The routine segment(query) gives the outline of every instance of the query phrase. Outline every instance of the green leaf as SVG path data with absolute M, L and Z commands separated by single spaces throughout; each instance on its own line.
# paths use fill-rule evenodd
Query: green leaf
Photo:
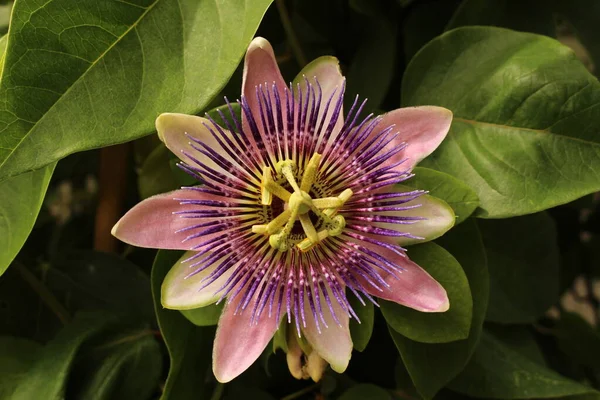
M 23 379 L 27 378 L 27 372 L 36 361 L 41 350 L 42 346 L 36 342 L 21 338 L 5 336 L 0 337 L 0 372 L 0 398 L 5 399 L 10 399 L 15 389 Z
M 562 376 L 553 371 L 538 364 L 506 346 L 492 336 L 484 332 L 481 341 L 470 362 L 464 370 L 449 386 L 453 390 L 474 397 L 506 399 L 552 398 L 557 397 L 583 395 L 593 395 L 596 399 L 600 394 L 592 389 Z
M 354 318 L 350 319 L 350 330 L 354 349 L 361 352 L 364 351 L 368 344 L 373 332 L 374 320 L 374 304 L 368 300 L 363 298 L 365 305 L 360 302 L 356 296 L 352 294 L 348 294 L 348 299 L 352 308 L 360 319 L 360 323 L 355 320 Z
M 540 365 L 545 366 L 546 364 L 544 356 L 539 347 L 532 332 L 534 330 L 530 327 L 525 325 L 509 325 L 489 324 L 486 324 L 486 333 L 489 334 L 499 341 L 507 347 L 535 362 Z
M 349 389 L 342 394 L 337 400 L 362 400 L 366 399 L 373 400 L 392 400 L 391 395 L 384 389 L 378 386 L 371 384 L 359 384 Z
M 585 366 L 587 366 L 596 370 L 600 369 L 600 360 L 598 356 L 600 353 L 600 332 L 592 326 L 578 314 L 562 311 L 561 317 L 553 331 L 556 337 L 559 348 L 573 360 Z
M 456 224 L 460 223 L 467 219 L 475 210 L 479 204 L 479 200 L 476 193 L 466 184 L 450 175 L 432 169 L 421 167 L 417 167 L 413 169 L 414 177 L 404 182 L 405 185 L 418 189 L 427 190 L 433 196 L 443 200 L 452 207 L 456 215 Z
M 404 76 L 402 97 L 404 105 L 434 104 L 449 108 L 455 115 L 449 135 L 435 152 L 422 162 L 423 166 L 446 172 L 469 184 L 477 193 L 481 203 L 478 215 L 487 218 L 501 218 L 531 213 L 568 202 L 600 189 L 600 138 L 597 127 L 600 123 L 600 84 L 577 59 L 570 49 L 547 37 L 489 27 L 466 27 L 448 32 L 431 41 L 412 60 Z
M 72 397 L 89 400 L 114 400 L 149 399 L 158 386 L 163 362 L 160 346 L 151 334 L 152 332 L 146 329 L 140 332 L 135 332 L 125 336 L 122 333 L 116 337 L 111 337 L 111 341 L 102 343 L 92 349 L 89 356 L 79 361 L 76 374 L 72 379 L 80 388 L 74 393 L 70 391 Z
M 557 235 L 553 220 L 545 212 L 531 215 L 503 220 L 479 220 L 478 223 L 488 258 L 490 277 L 490 302 L 486 320 L 501 323 L 531 323 L 538 319 L 558 300 L 560 280 L 559 273 L 559 254 L 557 246 Z
M 365 115 L 380 107 L 388 91 L 394 75 L 395 55 L 397 47 L 396 42 L 396 25 L 386 17 L 383 10 L 379 10 L 378 7 L 372 6 L 377 2 L 365 2 L 373 15 L 365 16 L 363 22 L 364 30 L 346 76 L 347 82 L 345 107 L 349 109 L 356 95 L 360 95 L 361 99 L 369 99 L 363 112 Z
M 473 313 L 470 331 L 467 339 L 450 343 L 428 344 L 416 342 L 390 330 L 393 339 L 399 351 L 405 366 L 417 390 L 423 398 L 430 399 L 462 370 L 472 355 L 479 341 L 487 308 L 489 289 L 489 278 L 486 264 L 486 256 L 481 238 L 475 221 L 471 219 L 452 230 L 437 241 L 459 261 L 469 281 L 473 298 Z
M 0 89 L 0 179 L 39 168 L 74 152 L 127 141 L 154 131 L 154 121 L 158 113 L 170 111 L 194 113 L 204 108 L 226 83 L 238 64 L 271 0 L 220 1 L 174 0 L 139 0 L 135 2 L 104 0 L 52 0 L 42 3 L 36 0 L 19 0 L 14 7 Z
M 0 182 L 0 192 L 2 196 L 0 203 L 0 249 L 0 274 L 1 276 L 16 256 L 24 244 L 33 227 L 42 204 L 51 177 L 56 164 L 54 163 L 39 170 L 10 178 Z
M 49 268 L 46 274 L 46 285 L 72 311 L 91 310 L 104 310 L 120 314 L 126 314 L 147 320 L 153 320 L 154 312 L 149 277 L 136 265 L 131 262 L 113 254 L 91 251 L 73 251 L 68 254 L 56 265 Z
M 180 310 L 181 314 L 186 318 L 192 323 L 197 326 L 211 326 L 217 324 L 221 314 L 225 301 L 223 301 L 218 305 L 214 304 L 199 308 L 187 310 Z
M 381 301 L 381 309 L 386 320 L 392 329 L 406 337 L 418 342 L 431 343 L 445 343 L 467 338 L 469 334 L 472 316 L 473 302 L 468 281 L 465 273 L 456 259 L 440 246 L 433 243 L 427 243 L 410 247 L 408 254 L 410 259 L 423 268 L 446 289 L 450 302 L 450 309 L 442 313 L 425 313 L 414 310 L 389 301 Z
M 600 3 L 594 0 L 575 0 L 571 1 L 555 0 L 499 0 L 491 2 L 486 0 L 465 0 L 457 11 L 448 25 L 449 29 L 467 25 L 491 25 L 547 35 L 557 38 L 563 43 L 570 46 L 581 61 L 591 70 L 597 73 L 600 66 L 600 45 L 597 38 L 600 33 L 597 17 L 600 13 Z
M 414 1 L 403 20 L 401 28 L 402 29 L 401 36 L 403 40 L 403 44 L 404 58 L 407 63 L 419 50 L 431 40 L 442 33 L 455 12 L 460 0 L 429 0 L 427 1 Z M 406 3 L 414 0 L 405 0 L 402 2 Z
M 105 314 L 93 313 L 80 314 L 40 351 L 38 359 L 27 373 L 27 379 L 22 380 L 17 386 L 11 400 L 49 399 L 64 399 L 67 377 L 73 366 L 74 359 L 81 346 L 88 340 L 114 322 L 114 317 Z
M 39 288 L 32 288 L 31 274 L 40 282 L 39 275 L 24 265 L 15 262 L 12 268 L 8 269 L 0 279 L 0 335 L 13 336 L 30 339 L 42 343 L 51 340 L 64 326 L 61 321 L 69 318 L 68 312 L 63 314 L 62 310 L 52 309 L 41 301 Z
M 163 144 L 159 144 L 150 154 L 146 159 L 139 170 L 138 179 L 138 189 L 141 200 L 161 193 L 165 193 L 176 189 L 180 186 L 174 177 L 173 171 L 171 170 L 170 165 L 173 155 Z
M 168 271 L 182 255 L 182 251 L 170 251 L 160 250 L 157 255 L 152 270 L 151 279 L 155 310 L 162 336 L 168 349 L 170 360 L 170 367 L 163 391 L 162 400 L 182 400 L 203 398 L 202 393 L 211 393 L 207 388 L 206 376 L 212 376 L 211 365 L 211 353 L 214 334 L 214 329 L 197 327 L 192 324 L 177 311 L 162 308 L 160 297 L 160 289 L 162 282 Z

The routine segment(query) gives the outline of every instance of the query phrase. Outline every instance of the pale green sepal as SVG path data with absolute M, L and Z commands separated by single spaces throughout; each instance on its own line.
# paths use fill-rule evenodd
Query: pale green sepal
M 187 251 L 175 264 L 167 274 L 161 286 L 161 302 L 164 307 L 169 309 L 188 310 L 199 308 L 215 303 L 221 297 L 222 293 L 215 293 L 218 289 L 222 287 L 231 274 L 232 270 L 225 273 L 210 285 L 200 290 L 204 283 L 202 280 L 209 275 L 219 263 L 218 261 L 203 271 L 186 279 L 189 274 L 194 271 L 194 267 L 189 266 L 199 259 L 189 262 L 181 262 L 193 256 L 195 252 L 191 251 Z

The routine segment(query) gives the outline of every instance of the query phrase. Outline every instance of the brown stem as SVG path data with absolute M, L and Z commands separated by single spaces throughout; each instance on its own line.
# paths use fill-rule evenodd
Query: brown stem
M 99 195 L 95 222 L 94 245 L 94 249 L 98 251 L 111 252 L 116 252 L 118 246 L 118 242 L 110 233 L 113 226 L 117 222 L 121 215 L 126 192 L 127 177 L 128 155 L 130 147 L 128 143 L 103 148 L 100 152 L 99 181 Z

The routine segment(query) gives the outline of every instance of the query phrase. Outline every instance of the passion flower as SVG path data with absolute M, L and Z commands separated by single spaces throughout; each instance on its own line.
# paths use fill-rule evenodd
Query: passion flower
M 246 370 L 261 354 L 283 321 L 312 358 L 308 375 L 303 374 L 297 345 L 287 359 L 295 376 L 321 376 L 323 359 L 337 372 L 345 371 L 353 351 L 348 318 L 358 319 L 346 296 L 350 291 L 363 302 L 383 298 L 423 312 L 444 312 L 450 307 L 445 289 L 407 256 L 403 244 L 438 237 L 454 224 L 454 213 L 445 203 L 400 184 L 411 177 L 414 165 L 435 150 L 448 132 L 453 113 L 443 108 L 430 106 L 397 109 L 378 117 L 360 117 L 365 103 L 356 99 L 344 119 L 343 108 L 345 80 L 334 57 L 322 57 L 309 64 L 292 84 L 286 85 L 280 73 L 271 46 L 264 38 L 254 38 L 246 54 L 239 119 L 230 103 L 228 115 L 222 115 L 223 127 L 210 118 L 164 113 L 155 121 L 160 139 L 181 159 L 180 167 L 199 180 L 199 185 L 148 198 L 129 211 L 113 228 L 113 235 L 126 242 L 141 247 L 188 250 L 168 274 L 162 286 L 162 306 L 173 309 L 193 309 L 221 301 L 226 302 L 217 330 L 213 353 L 213 371 L 218 381 L 227 382 Z

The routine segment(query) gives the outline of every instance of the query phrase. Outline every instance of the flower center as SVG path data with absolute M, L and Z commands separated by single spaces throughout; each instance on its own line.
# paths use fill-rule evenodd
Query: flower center
M 263 167 L 263 171 L 261 183 L 261 204 L 270 206 L 274 196 L 283 201 L 284 205 L 281 213 L 267 224 L 253 225 L 252 229 L 253 233 L 268 235 L 270 245 L 283 253 L 295 247 L 304 252 L 309 250 L 320 242 L 331 236 L 341 235 L 346 223 L 343 215 L 337 215 L 338 211 L 353 194 L 352 190 L 346 189 L 336 197 L 312 198 L 309 194 L 316 180 L 321 157 L 319 153 L 314 153 L 304 171 L 300 183 L 296 182 L 295 172 L 297 168 L 296 162 L 288 159 L 278 162 L 275 166 L 277 175 L 283 177 L 293 191 L 292 193 L 273 179 L 271 167 Z M 299 240 L 291 240 L 290 236 L 296 220 L 300 222 L 306 238 Z M 311 213 L 319 219 L 321 228 L 318 232 L 311 218 Z

